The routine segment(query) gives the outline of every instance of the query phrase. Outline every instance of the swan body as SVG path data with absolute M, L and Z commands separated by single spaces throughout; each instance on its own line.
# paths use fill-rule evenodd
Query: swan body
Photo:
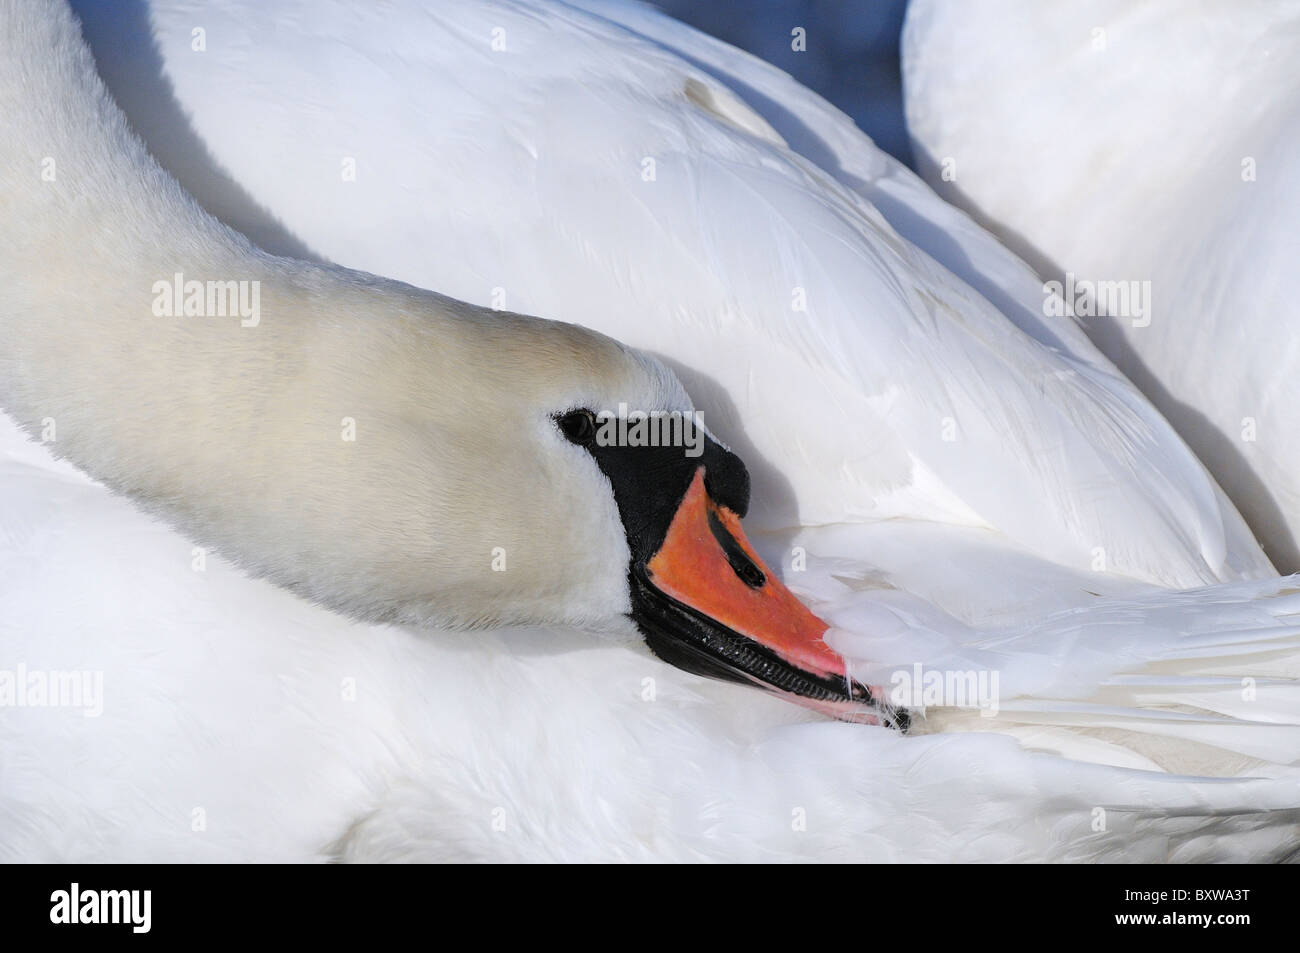
M 903 41 L 907 116 L 921 167 L 940 194 L 966 208 L 1052 280 L 1148 282 L 1150 307 L 1142 313 L 1114 313 L 1079 318 L 1095 342 L 1145 392 L 1203 460 L 1249 522 L 1275 564 L 1286 571 L 1300 569 L 1300 438 L 1288 418 L 1300 392 L 1293 321 L 1296 310 L 1291 284 L 1300 193 L 1293 158 L 1300 140 L 1300 86 L 1293 66 L 1300 41 L 1300 6 L 1294 3 L 1158 2 L 1141 5 L 1105 1 L 1051 7 L 1025 2 L 997 2 L 975 8 L 928 2 L 911 5 Z M 956 177 L 942 175 L 946 159 Z
M 0 718 L 0 855 L 7 859 L 996 860 L 1231 860 L 1290 856 L 1296 847 L 1296 592 L 1276 576 L 1212 481 L 1140 396 L 1069 326 L 1050 327 L 1023 303 L 1033 275 L 787 78 L 637 8 L 488 7 L 511 42 L 581 39 L 631 79 L 602 89 L 646 109 L 645 125 L 678 136 L 659 173 L 679 162 L 695 183 L 637 196 L 669 248 L 645 249 L 643 232 L 578 200 L 535 217 L 527 244 L 503 229 L 495 269 L 514 309 L 546 304 L 585 250 L 592 258 L 551 314 L 616 331 L 666 356 L 663 362 L 593 333 L 473 306 L 471 237 L 417 187 L 424 228 L 348 253 L 330 215 L 317 232 L 269 199 L 271 188 L 234 170 L 244 202 L 216 184 L 189 187 L 272 245 L 282 241 L 350 267 L 391 254 L 385 273 L 411 281 L 398 252 L 418 242 L 447 270 L 446 298 L 322 263 L 276 258 L 210 218 L 146 156 L 100 88 L 66 10 L 3 4 L 5 55 L 0 87 L 10 132 L 0 162 L 11 221 L 3 251 L 4 409 L 0 462 L 0 647 L 31 670 L 103 672 L 103 713 L 15 706 Z M 628 554 L 608 487 L 540 411 L 628 394 L 649 407 L 704 410 L 710 429 L 771 464 L 754 477 L 755 546 L 835 628 L 827 637 L 858 682 L 882 685 L 903 666 L 998 671 L 1001 712 L 918 711 L 912 738 L 878 727 L 828 722 L 775 696 L 686 674 L 651 657 L 624 623 Z M 171 276 L 180 257 L 188 274 L 249 275 L 263 280 L 259 325 L 137 325 L 154 278 Z M 827 173 L 714 75 L 798 110 L 817 138 L 862 153 Z M 520 579 L 488 588 L 446 552 L 501 532 L 530 556 Z M 762 281 L 785 261 L 826 270 L 821 286 L 839 310 L 788 313 L 762 302 L 789 280 Z M 505 500 L 490 464 L 575 498 L 573 522 L 551 519 L 533 499 Z M 525 136 L 518 150 L 561 179 L 580 178 L 615 210 L 629 205 L 598 165 L 556 166 Z M 361 472 L 331 458 L 344 415 L 375 436 Z M 395 520 L 451 486 L 467 497 L 422 526 Z M 53 134 L 65 191 L 39 192 L 30 179 Z M 575 129 L 565 108 L 548 117 L 587 135 L 629 133 L 614 109 Z M 944 459 L 941 432 L 935 411 L 960 405 L 964 436 Z M 285 408 L 329 419 L 329 443 L 304 441 Z M 538 424 L 522 433 L 462 408 L 486 404 Z M 891 226 L 879 208 L 967 275 L 961 281 Z M 525 249 L 564 251 L 525 281 Z M 417 449 L 429 435 L 466 441 L 464 454 Z M 82 150 L 117 177 L 70 175 Z M 471 11 L 449 6 L 446 21 L 479 37 Z M 758 251 L 701 231 L 746 228 Z M 1084 557 L 1098 538 L 1112 560 L 1099 572 Z M 474 112 L 484 145 L 509 134 Z M 354 23 L 323 19 L 335 37 L 358 38 Z M 395 90 L 437 74 L 422 60 Z M 417 346 L 434 332 L 458 360 Z M 590 106 L 577 83 L 559 76 L 556 87 Z M 749 219 L 734 190 L 765 200 Z M 62 86 L 32 98 L 32 74 Z M 281 424 L 285 448 L 252 423 Z M 237 439 L 198 441 L 200 426 Z M 1021 513 L 997 489 L 1024 492 Z M 309 45 L 297 65 L 329 59 Z M 339 39 L 323 47 L 359 64 Z M 487 534 L 461 513 L 486 513 Z M 38 444 L 49 416 L 58 438 Z M 512 193 L 495 210 L 508 223 Z

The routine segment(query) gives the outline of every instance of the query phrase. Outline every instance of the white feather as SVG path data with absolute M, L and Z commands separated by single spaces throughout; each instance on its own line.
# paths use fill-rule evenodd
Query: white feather
M 248 3 L 203 11 L 208 51 L 189 50 L 195 7 L 155 3 L 159 56 L 208 159 L 194 167 L 144 135 L 190 190 L 269 246 L 279 241 L 484 303 L 502 286 L 509 305 L 614 331 L 670 357 L 714 428 L 756 469 L 757 545 L 818 610 L 847 630 L 834 636 L 859 665 L 1005 666 L 1007 705 L 998 717 L 931 709 L 929 727 L 947 718 L 953 733 L 914 735 L 826 721 L 743 687 L 708 682 L 573 631 L 507 630 L 475 635 L 354 624 L 212 558 L 195 573 L 191 542 L 25 440 L 6 420 L 0 433 L 0 647 L 33 668 L 102 670 L 106 696 L 98 719 L 68 709 L 12 708 L 0 718 L 0 855 L 6 859 L 997 860 L 1240 860 L 1291 856 L 1300 806 L 1294 757 L 1294 599 L 1270 569 L 1218 489 L 1154 411 L 1076 332 L 1038 318 L 1026 269 L 853 131 L 850 123 L 778 73 L 640 9 L 600 5 L 642 35 L 574 8 L 525 5 L 315 5 L 310 16 Z M 101 70 L 128 111 L 147 83 L 120 84 L 136 47 L 95 44 Z M 1257 708 L 1230 696 L 1239 669 L 1260 675 Z M 1181 594 L 1154 585 L 1239 581 Z M 344 156 L 357 158 L 357 182 L 336 180 Z M 242 204 L 213 175 L 222 170 L 244 192 Z M 793 288 L 808 292 L 809 311 L 791 311 Z M 491 50 L 493 27 L 505 28 L 506 54 Z M 1191 761 L 1216 779 L 1173 774 Z M 653 183 L 640 178 L 645 156 L 657 158 Z M 944 441 L 944 418 L 955 419 L 961 439 Z

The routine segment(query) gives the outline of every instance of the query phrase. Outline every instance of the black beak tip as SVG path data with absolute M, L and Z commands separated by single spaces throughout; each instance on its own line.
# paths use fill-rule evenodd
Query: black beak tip
M 877 699 L 869 687 L 857 682 L 851 682 L 848 693 L 850 700 L 870 707 L 882 726 L 906 733 L 911 726 L 911 716 L 907 709 L 892 706 Z
M 904 734 L 908 733 L 911 726 L 911 717 L 908 710 L 899 708 L 887 711 L 882 711 L 882 724 L 886 727 L 893 728 Z

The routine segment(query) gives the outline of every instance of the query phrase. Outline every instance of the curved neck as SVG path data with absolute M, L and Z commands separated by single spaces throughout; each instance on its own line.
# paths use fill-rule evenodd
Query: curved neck
M 63 3 L 0 0 L 0 407 L 54 452 L 257 573 L 361 614 L 375 580 L 337 580 L 349 544 L 359 561 L 379 566 L 386 546 L 399 546 L 403 527 L 359 528 L 395 507 L 341 505 L 350 492 L 368 492 L 394 454 L 378 448 L 380 423 L 404 419 L 406 394 L 423 394 L 436 404 L 438 383 L 414 357 L 428 351 L 427 342 L 466 320 L 454 302 L 368 276 L 269 256 L 205 213 L 147 153 L 102 85 L 74 17 Z M 396 492 L 429 496 L 433 477 L 417 473 L 388 477 Z M 349 422 L 363 428 L 365 456 L 347 439 Z M 410 518 L 410 532 L 432 534 L 426 522 Z M 392 606 L 401 596 L 383 592 L 374 601 Z M 449 344 L 447 359 L 464 361 Z
M 74 260 L 98 272 L 118 272 L 108 264 L 130 259 L 144 272 L 165 266 L 179 250 L 207 255 L 214 265 L 232 265 L 252 251 L 246 240 L 208 216 L 150 156 L 104 87 L 74 17 L 63 2 L 0 1 L 0 98 L 4 135 L 0 143 L 0 181 L 5 185 L 3 210 L 9 227 L 4 237 L 2 265 L 10 272 L 20 263 Z
M 193 348 L 176 334 L 176 317 L 191 317 L 189 332 L 206 331 L 214 341 L 232 329 L 220 318 L 234 309 L 234 326 L 255 324 L 253 282 L 286 273 L 283 264 L 257 252 L 246 240 L 208 216 L 150 157 L 104 89 L 72 14 L 63 4 L 0 0 L 0 211 L 4 219 L 0 234 L 0 330 L 6 343 L 0 351 L 0 403 L 24 424 L 67 412 L 70 399 L 110 398 L 116 374 L 146 354 L 173 348 L 168 364 L 180 374 L 195 374 Z M 176 301 L 177 275 L 181 289 L 191 293 Z

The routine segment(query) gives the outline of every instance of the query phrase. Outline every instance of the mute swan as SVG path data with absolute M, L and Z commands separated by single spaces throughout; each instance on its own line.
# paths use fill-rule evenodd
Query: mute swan
M 1080 306 L 1080 321 L 1100 347 L 1146 393 L 1203 460 L 1247 519 L 1276 566 L 1290 572 L 1300 567 L 1300 437 L 1289 416 L 1300 395 L 1294 337 L 1295 297 L 1291 286 L 1300 191 L 1293 158 L 1300 143 L 1300 89 L 1294 65 L 1300 42 L 1300 5 L 1212 1 L 1133 4 L 1109 0 L 1061 6 L 1006 0 L 973 6 L 922 1 L 911 5 L 904 37 L 907 119 L 927 176 L 941 194 L 968 209 L 1050 278 L 1087 292 L 1084 282 L 1110 282 L 1149 293 L 1149 307 L 1117 306 L 1096 317 Z
M 916 475 L 890 505 L 932 518 L 853 524 L 842 474 L 838 526 L 806 527 L 797 538 L 817 547 L 799 587 L 838 620 L 874 623 L 865 640 L 887 663 L 1006 660 L 1010 693 L 1028 707 L 1006 720 L 951 715 L 947 727 L 1004 729 L 1021 740 L 975 733 L 909 738 L 882 729 L 820 722 L 777 698 L 679 673 L 640 653 L 602 649 L 574 626 L 639 640 L 621 614 L 633 605 L 626 567 L 641 556 L 619 481 L 659 482 L 658 468 L 612 469 L 564 438 L 584 431 L 572 410 L 625 397 L 651 408 L 690 410 L 691 403 L 660 363 L 586 331 L 484 310 L 354 272 L 270 257 L 206 217 L 142 151 L 101 89 L 67 11 L 5 3 L 0 80 L 8 132 L 0 159 L 11 224 L 3 239 L 4 407 L 59 452 L 252 571 L 354 616 L 405 625 L 358 624 L 237 571 L 9 429 L 3 475 L 5 655 L 51 671 L 103 670 L 106 701 L 98 718 L 19 707 L 0 720 L 0 807 L 5 857 L 347 859 L 1045 858 L 1232 858 L 1289 854 L 1297 812 L 1293 683 L 1259 681 L 1259 703 L 1238 700 L 1238 673 L 1294 676 L 1297 598 L 1284 580 L 1246 578 L 1218 589 L 1173 594 L 1149 585 L 1167 572 L 1191 581 L 1267 575 L 1267 565 L 1201 470 L 1140 399 L 1078 340 L 1043 346 L 893 233 L 874 210 L 794 158 L 744 112 L 749 132 L 797 171 L 808 198 L 825 189 L 870 255 L 935 310 L 916 315 L 956 391 L 994 373 L 980 397 L 1015 407 L 1015 360 L 1035 373 L 1042 414 L 1007 418 L 1024 427 L 965 488 L 1009 473 L 1046 508 L 1067 499 L 1085 511 L 1033 535 L 1032 519 L 973 520 L 941 483 Z M 154 285 L 180 262 L 189 273 L 262 279 L 258 323 L 148 315 Z M 698 469 L 685 470 L 668 508 L 704 522 L 686 541 L 741 553 L 778 593 L 779 582 L 742 544 L 732 518 L 744 481 L 733 455 L 711 443 L 707 467 L 732 475 L 711 493 L 722 530 L 710 529 Z M 1086 474 L 1146 466 L 1161 479 L 1072 486 L 1015 454 L 1029 445 L 1077 459 Z M 1128 576 L 1052 563 L 1044 549 L 1078 564 L 1079 528 L 1096 524 L 1115 541 Z M 886 457 L 913 439 L 879 398 L 862 426 Z M 790 395 L 824 409 L 856 392 L 821 368 L 822 391 Z M 470 633 L 429 633 L 422 623 L 527 622 L 526 628 Z M 968 223 L 953 230 L 1003 268 L 980 280 L 1021 277 Z M 787 454 L 807 481 L 829 436 L 812 416 L 812 449 Z M 1172 759 L 1244 777 L 1212 782 L 1159 772 Z M 810 638 L 791 672 L 839 664 Z M 811 346 L 778 349 L 757 327 L 736 339 L 787 360 Z M 513 566 L 496 580 L 485 567 L 497 536 Z M 827 637 L 872 679 L 850 632 Z M 1120 517 L 1160 506 L 1141 540 Z M 981 456 L 972 448 L 942 467 L 956 479 Z M 1028 604 L 1061 610 L 1019 631 Z M 1011 357 L 961 353 L 992 339 Z M 758 545 L 787 559 L 786 539 L 774 533 Z M 997 577 L 1021 587 L 1012 597 L 988 592 Z M 60 172 L 41 186 L 42 157 L 52 155 Z M 346 416 L 358 427 L 350 448 L 337 429 Z M 793 485 L 796 504 L 811 507 L 807 483 Z M 879 547 L 882 564 L 862 559 L 863 542 Z M 784 326 L 794 342 L 816 324 Z M 900 379 L 894 404 L 916 399 Z

